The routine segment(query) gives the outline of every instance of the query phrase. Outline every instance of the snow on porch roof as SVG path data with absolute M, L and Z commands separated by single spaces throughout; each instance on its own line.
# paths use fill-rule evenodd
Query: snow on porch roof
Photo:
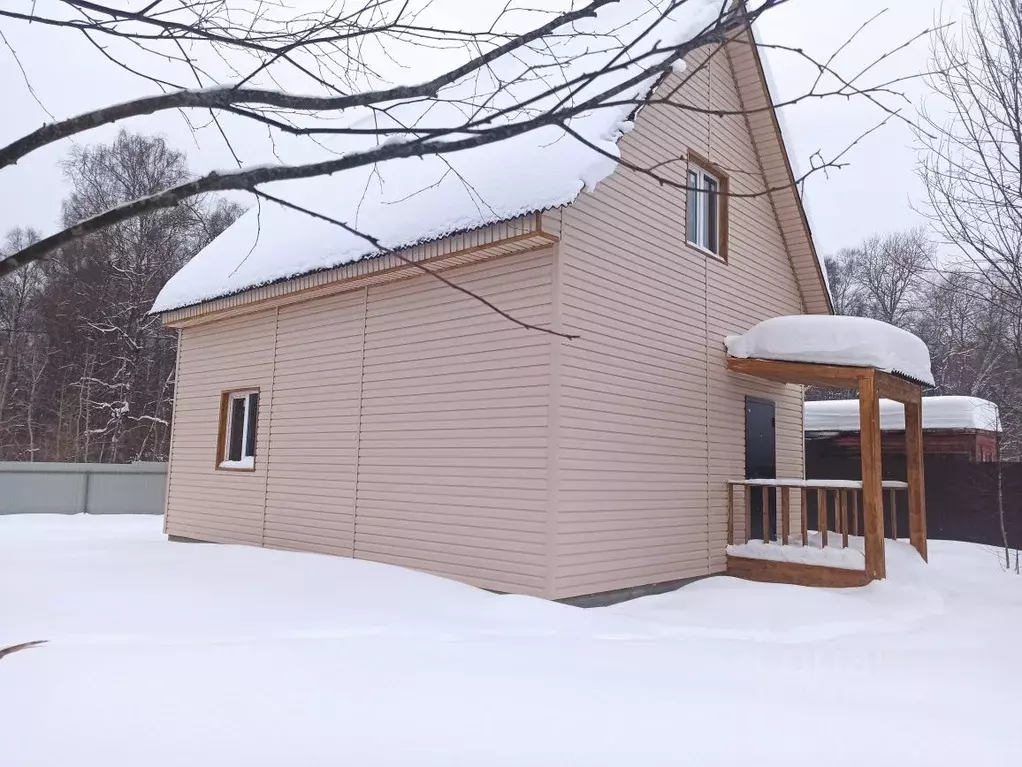
M 644 99 L 659 78 L 658 72 L 616 95 L 613 100 L 624 104 L 584 112 L 567 121 L 571 129 L 612 156 L 597 153 L 554 126 L 440 157 L 401 158 L 324 177 L 266 185 L 265 191 L 300 206 L 344 222 L 377 239 L 384 248 L 398 249 L 573 202 L 583 188 L 592 188 L 615 171 L 619 138 L 630 129 L 635 100 Z M 667 58 L 672 48 L 693 38 L 719 16 L 722 0 L 688 0 L 665 14 L 667 0 L 640 3 L 622 2 L 601 7 L 594 18 L 587 18 L 491 62 L 488 68 L 442 89 L 436 99 L 399 103 L 354 123 L 354 127 L 406 131 L 384 139 L 378 136 L 320 136 L 315 156 L 286 157 L 287 161 L 311 162 L 372 148 L 383 140 L 410 140 L 418 129 L 443 129 L 461 126 L 470 114 L 477 120 L 490 114 L 495 126 L 529 118 L 569 96 L 565 89 L 529 104 L 527 115 L 513 106 L 532 100 L 558 82 L 572 82 L 590 72 L 599 72 L 625 50 L 633 64 L 601 74 L 569 97 L 565 105 L 584 102 Z M 264 200 L 244 215 L 172 277 L 156 299 L 152 312 L 164 312 L 304 274 L 354 262 L 379 252 L 365 240 L 330 223 Z M 310 152 L 310 144 L 291 145 L 291 152 Z
M 771 318 L 760 323 L 744 334 L 728 336 L 725 341 L 729 355 L 734 357 L 873 368 L 900 375 L 926 385 L 934 385 L 928 349 L 921 339 L 909 332 L 880 321 L 858 317 L 819 315 L 796 315 Z
M 987 400 L 964 396 L 922 397 L 922 424 L 924 429 L 972 429 L 999 432 L 1001 428 L 997 405 Z M 804 432 L 854 432 L 859 430 L 859 400 L 830 400 L 805 402 Z M 901 431 L 905 429 L 904 406 L 891 400 L 880 399 L 880 430 Z

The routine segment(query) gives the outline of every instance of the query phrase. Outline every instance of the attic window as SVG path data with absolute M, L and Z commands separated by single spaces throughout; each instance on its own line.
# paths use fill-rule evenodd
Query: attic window
M 259 394 L 257 390 L 224 391 L 221 396 L 220 424 L 218 442 L 217 469 L 253 471 L 254 465 Z
M 689 244 L 717 256 L 726 257 L 726 226 L 728 179 L 720 171 L 704 161 L 690 163 L 687 178 L 687 240 Z

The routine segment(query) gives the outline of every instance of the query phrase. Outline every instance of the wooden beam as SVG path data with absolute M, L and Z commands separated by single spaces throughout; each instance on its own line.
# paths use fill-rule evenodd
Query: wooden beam
M 897 523 L 897 501 L 896 492 L 894 488 L 888 490 L 888 504 L 890 508 L 890 525 L 889 536 L 891 540 L 897 540 L 898 536 Z
M 865 567 L 867 576 L 874 579 L 886 578 L 884 531 L 879 398 L 873 377 L 869 376 L 861 382 L 859 391 L 862 488 L 864 520 L 865 554 Z
M 734 486 L 730 482 L 727 486 L 727 545 L 734 545 Z
M 781 541 L 782 545 L 788 545 L 790 533 L 790 488 L 785 486 L 781 488 Z
M 878 396 L 907 404 L 921 401 L 921 385 L 896 375 L 882 371 L 875 371 L 875 377 Z
M 909 520 L 909 540 L 926 562 L 928 558 L 926 508 L 925 503 L 925 488 L 921 402 L 905 405 L 907 468 Z
M 743 543 L 748 543 L 751 539 L 751 504 L 752 486 L 746 486 L 743 488 L 744 504 L 744 526 Z
M 764 484 L 761 488 L 761 513 L 763 530 L 762 533 L 762 539 L 765 544 L 771 541 L 771 527 L 770 523 L 771 519 L 770 498 L 770 488 Z
M 825 548 L 828 544 L 828 535 L 827 506 L 828 502 L 827 491 L 821 488 L 817 490 L 818 524 L 818 530 L 821 536 L 821 545 Z
M 808 531 L 808 502 L 807 488 L 802 487 L 800 496 L 801 508 L 801 524 L 802 542 L 803 546 L 809 546 Z
M 817 385 L 834 388 L 856 388 L 861 378 L 872 374 L 872 369 L 868 368 L 779 361 L 754 358 L 740 358 L 728 356 L 727 363 L 728 370 L 782 383 L 809 385 Z
M 847 501 L 848 491 L 843 490 L 839 490 L 838 494 L 840 511 L 839 515 L 842 539 L 842 548 L 847 548 L 849 536 L 847 511 L 848 513 L 848 505 Z
M 726 571 L 728 575 L 754 581 L 792 584 L 805 586 L 834 588 L 857 587 L 867 585 L 871 579 L 868 574 L 861 570 L 767 560 L 753 559 L 727 555 L 726 560 Z

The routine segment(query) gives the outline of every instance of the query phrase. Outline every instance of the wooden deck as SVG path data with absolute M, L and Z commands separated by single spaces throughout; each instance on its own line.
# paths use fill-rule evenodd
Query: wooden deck
M 828 564 L 827 559 L 837 551 L 849 551 L 851 538 L 860 552 L 865 548 L 861 535 L 866 528 L 865 509 L 862 499 L 863 482 L 855 480 L 808 480 L 796 478 L 734 480 L 728 481 L 727 556 L 727 574 L 749 580 L 817 587 L 842 588 L 863 586 L 875 579 L 864 567 L 855 569 Z M 753 519 L 752 501 L 755 496 L 759 499 L 762 533 L 754 539 L 778 548 L 774 555 L 788 548 L 814 551 L 821 561 L 789 561 L 783 556 L 769 559 L 743 555 L 741 544 L 749 542 Z M 881 534 L 896 540 L 898 533 L 896 523 L 897 493 L 907 493 L 908 483 L 897 481 L 884 481 L 881 488 L 889 494 L 892 513 L 889 525 L 881 518 Z M 800 553 L 793 558 L 800 559 L 805 555 Z

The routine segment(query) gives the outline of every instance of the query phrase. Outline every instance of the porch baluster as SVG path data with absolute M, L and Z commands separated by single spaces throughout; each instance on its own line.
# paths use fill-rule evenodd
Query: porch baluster
M 827 516 L 828 494 L 826 489 L 822 488 L 817 490 L 818 522 L 818 526 L 821 537 L 821 546 L 826 547 L 828 543 L 828 527 Z

